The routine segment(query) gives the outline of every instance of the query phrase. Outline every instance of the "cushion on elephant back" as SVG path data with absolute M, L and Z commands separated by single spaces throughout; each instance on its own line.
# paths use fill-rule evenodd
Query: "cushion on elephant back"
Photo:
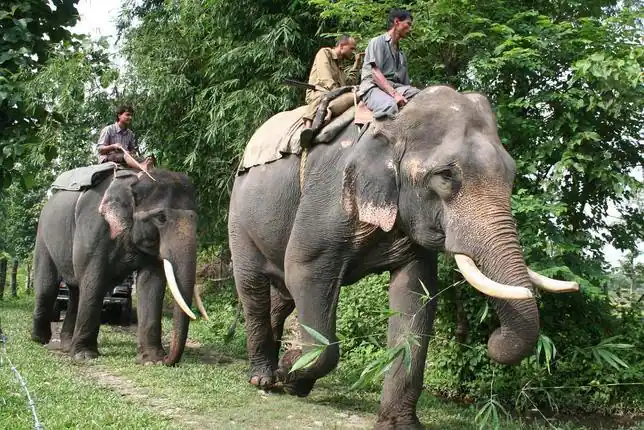
M 303 125 L 302 118 L 307 109 L 305 105 L 292 110 L 277 113 L 263 123 L 251 137 L 245 148 L 244 153 L 237 170 L 237 174 L 242 173 L 255 166 L 266 164 L 279 159 L 288 154 L 300 155 L 302 150 L 299 139 Z M 351 106 L 341 114 L 323 125 L 313 140 L 317 143 L 330 143 L 338 135 L 353 121 L 355 114 L 355 107 Z
M 100 164 L 80 167 L 66 171 L 60 174 L 52 184 L 51 189 L 55 190 L 78 191 L 82 191 L 94 187 L 109 175 L 115 175 L 115 170 L 120 174 L 136 174 L 136 172 L 125 169 L 116 163 L 110 162 Z

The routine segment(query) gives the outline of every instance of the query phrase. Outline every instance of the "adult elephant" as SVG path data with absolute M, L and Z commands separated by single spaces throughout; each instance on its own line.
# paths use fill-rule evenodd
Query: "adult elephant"
M 33 317 L 32 339 L 43 344 L 48 343 L 51 337 L 50 319 L 61 278 L 69 287 L 69 304 L 60 335 L 62 349 L 78 361 L 99 356 L 97 344 L 103 298 L 108 288 L 118 283 L 135 270 L 137 274 L 138 349 L 137 362 L 174 364 L 180 360 L 185 346 L 190 319 L 196 318 L 190 308 L 194 292 L 196 268 L 196 234 L 197 212 L 194 188 L 187 175 L 155 168 L 149 173 L 153 179 L 140 172 L 124 169 L 111 171 L 93 187 L 80 191 L 56 191 L 42 208 L 37 232 L 34 260 L 35 306 Z M 164 351 L 161 342 L 162 307 L 166 280 L 176 302 L 173 315 L 174 331 L 168 356 Z
M 391 274 L 389 293 L 390 308 L 400 313 L 389 320 L 388 345 L 395 346 L 402 333 L 411 332 L 419 336 L 420 345 L 412 347 L 410 373 L 399 358 L 386 375 L 376 428 L 421 427 L 415 409 L 421 391 L 428 340 L 436 307 L 436 299 L 424 304 L 424 285 L 433 297 L 436 293 L 437 253 L 444 250 L 454 255 L 464 277 L 474 287 L 493 298 L 501 324 L 488 341 L 488 356 L 502 364 L 515 364 L 532 351 L 539 333 L 538 309 L 533 293 L 533 284 L 560 291 L 577 291 L 577 284 L 547 279 L 529 270 L 524 262 L 509 202 L 516 168 L 513 160 L 500 143 L 493 111 L 485 96 L 474 93 L 460 93 L 446 86 L 423 89 L 393 120 L 372 122 L 355 142 L 355 127 L 348 127 L 329 144 L 319 144 L 311 149 L 305 163 L 295 156 L 287 156 L 269 164 L 254 167 L 235 178 L 229 212 L 229 237 L 237 290 L 244 307 L 251 384 L 269 388 L 279 375 L 289 393 L 306 397 L 316 381 L 334 369 L 339 359 L 336 331 L 336 309 L 341 285 L 352 284 L 366 275 L 389 270 Z M 290 367 L 301 352 L 287 352 L 278 365 L 277 355 L 285 317 L 297 306 L 299 322 L 318 331 L 331 342 L 313 365 L 289 374 Z M 317 343 L 306 330 L 300 330 L 303 344 Z

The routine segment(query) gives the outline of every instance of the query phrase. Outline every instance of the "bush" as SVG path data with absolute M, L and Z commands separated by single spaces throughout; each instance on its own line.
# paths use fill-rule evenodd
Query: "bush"
M 343 287 L 341 291 L 337 314 L 337 335 L 341 342 L 341 353 L 340 376 L 352 381 L 356 381 L 362 371 L 370 362 L 379 358 L 385 353 L 388 312 L 388 289 L 389 273 L 379 274 L 366 277 L 354 285 Z M 373 389 L 376 385 L 370 385 L 369 387 Z
M 439 291 L 444 290 L 439 297 L 439 304 L 430 343 L 425 375 L 425 385 L 428 390 L 445 397 L 456 398 L 469 402 L 489 400 L 491 385 L 497 399 L 507 407 L 516 406 L 519 410 L 536 405 L 541 409 L 608 413 L 641 412 L 644 408 L 644 394 L 642 385 L 622 385 L 642 382 L 644 373 L 642 315 L 642 303 L 618 308 L 607 295 L 595 292 L 578 294 L 544 294 L 539 298 L 541 334 L 537 351 L 516 366 L 502 366 L 491 361 L 487 356 L 487 341 L 490 334 L 499 324 L 496 314 L 486 298 L 467 286 L 450 287 L 456 279 L 449 265 L 441 265 Z M 349 287 L 343 288 L 340 297 L 337 326 L 342 356 L 340 375 L 354 383 L 366 367 L 385 354 L 388 307 L 388 274 L 368 277 Z M 469 328 L 467 342 L 456 342 L 456 310 L 455 299 L 461 297 Z M 379 390 L 382 379 L 366 385 L 369 389 Z

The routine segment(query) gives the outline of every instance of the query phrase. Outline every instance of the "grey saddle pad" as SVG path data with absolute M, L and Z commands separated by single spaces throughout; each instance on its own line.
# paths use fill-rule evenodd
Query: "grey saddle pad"
M 60 174 L 53 183 L 51 188 L 55 190 L 80 191 L 90 188 L 96 185 L 110 174 L 114 175 L 115 169 L 123 169 L 117 163 L 110 162 L 100 164 L 81 167 L 66 171 Z

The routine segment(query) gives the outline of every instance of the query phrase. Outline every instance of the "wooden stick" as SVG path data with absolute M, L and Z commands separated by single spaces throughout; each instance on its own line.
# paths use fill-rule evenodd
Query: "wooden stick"
M 117 147 L 124 152 L 124 156 L 129 158 L 133 163 L 151 179 L 156 182 L 156 179 L 151 176 L 141 165 L 141 164 L 136 161 L 136 159 L 130 155 L 128 151 L 126 151 L 123 147 L 119 146 Z

